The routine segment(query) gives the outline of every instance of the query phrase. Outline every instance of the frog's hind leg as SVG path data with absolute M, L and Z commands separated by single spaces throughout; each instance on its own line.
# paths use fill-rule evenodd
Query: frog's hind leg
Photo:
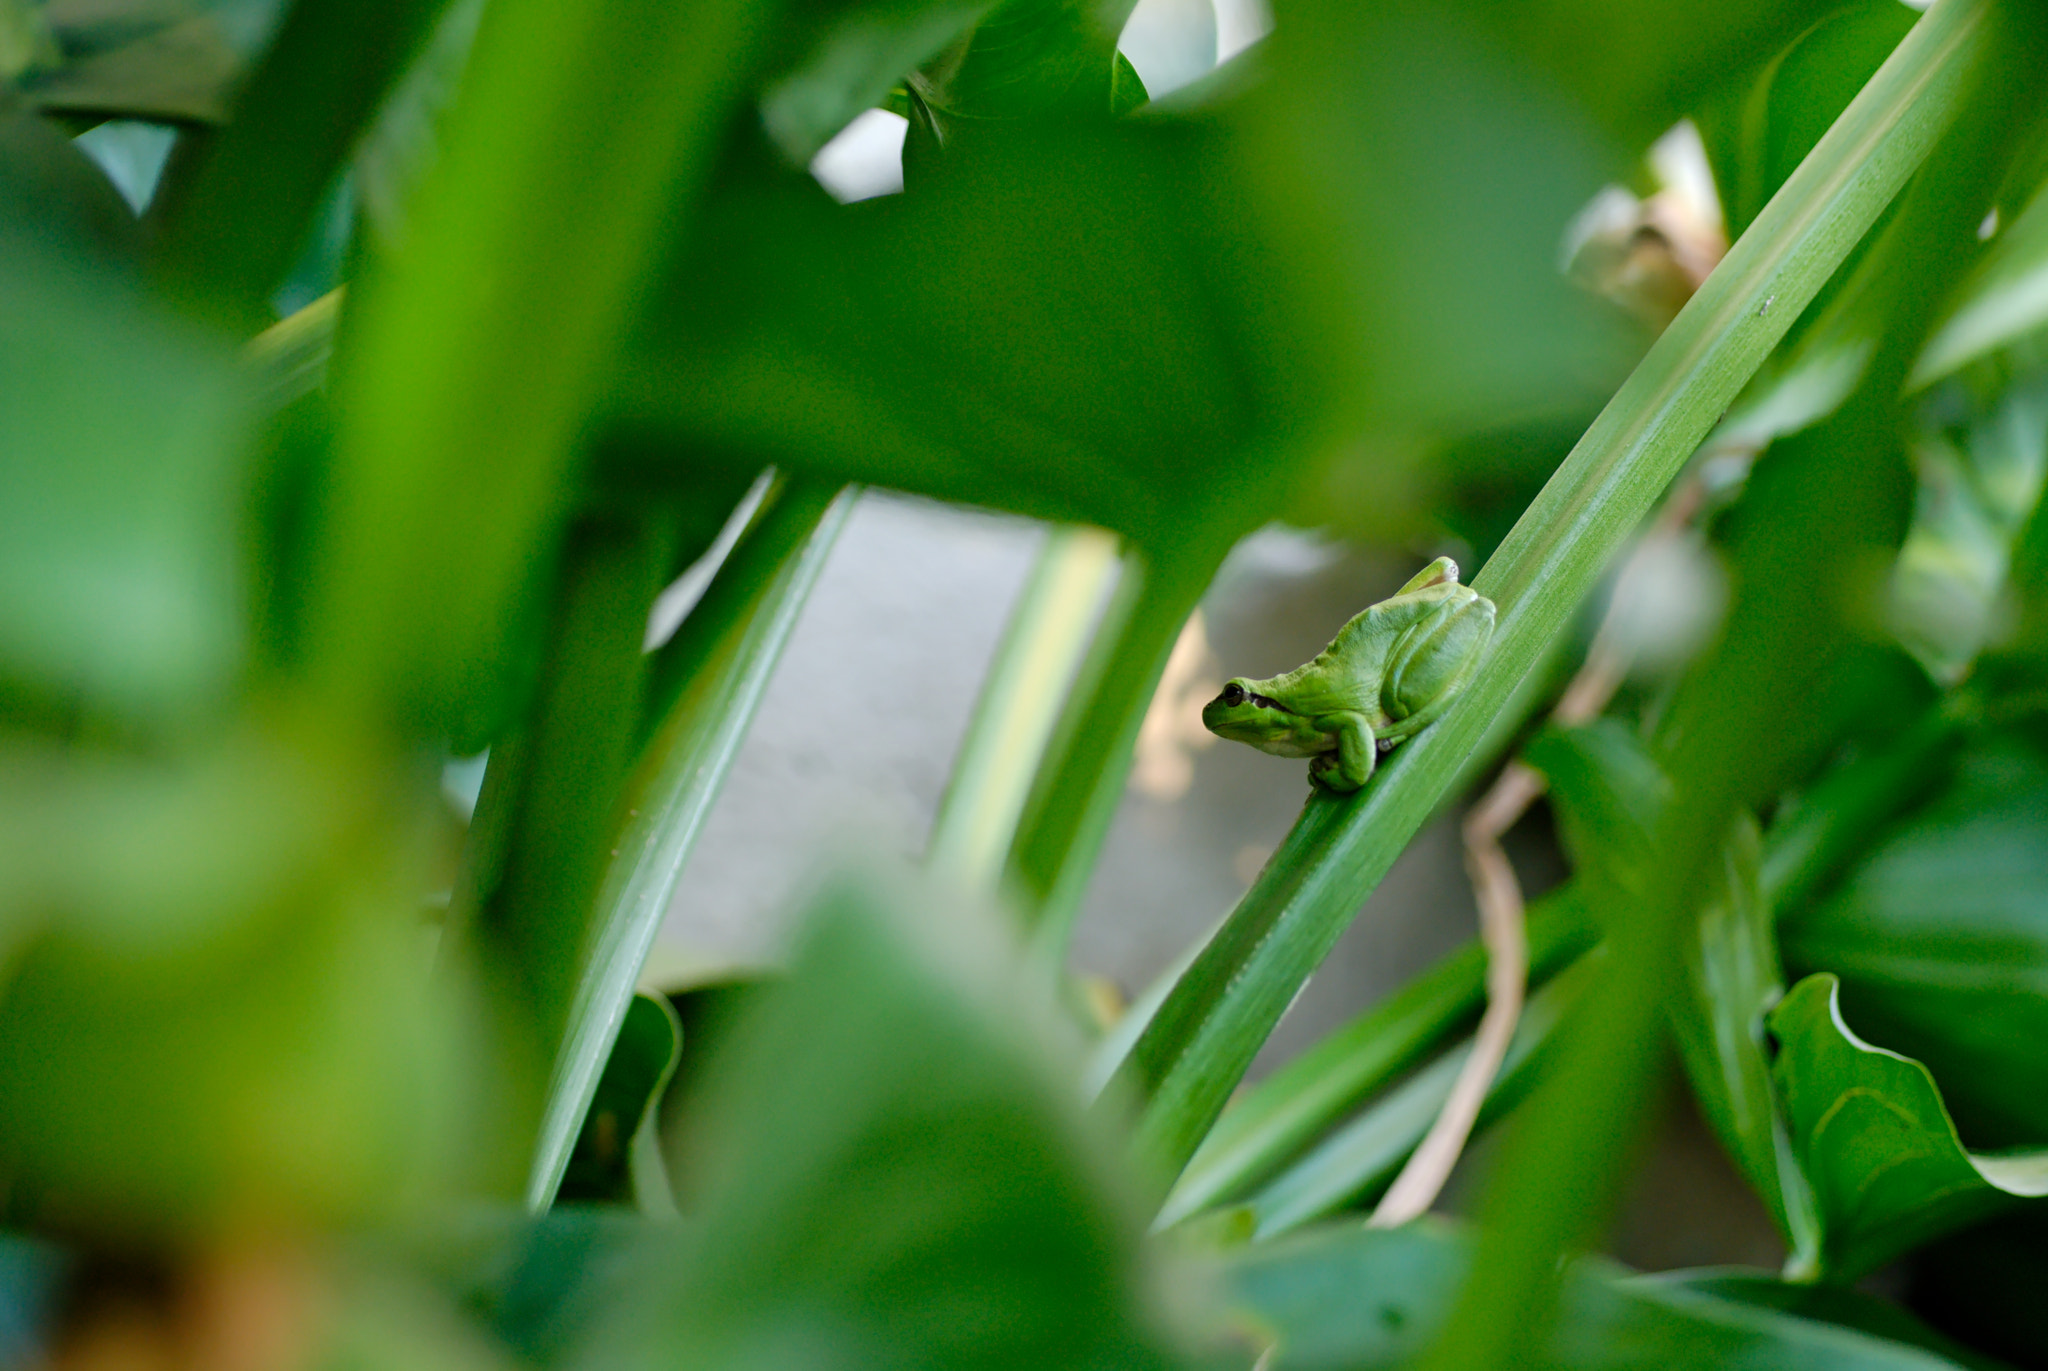
M 1340 793 L 1350 793 L 1362 787 L 1375 770 L 1378 748 L 1373 728 L 1363 713 L 1345 711 L 1316 717 L 1311 724 L 1317 731 L 1335 736 L 1337 743 L 1336 754 L 1321 754 L 1310 767 L 1311 780 L 1320 787 Z

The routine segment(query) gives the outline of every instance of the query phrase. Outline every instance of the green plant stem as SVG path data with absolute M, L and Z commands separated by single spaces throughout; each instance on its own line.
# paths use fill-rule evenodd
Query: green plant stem
M 409 204 L 404 245 L 354 292 L 335 365 L 336 461 L 319 523 L 310 536 L 306 663 L 308 684 L 347 715 L 441 727 L 475 685 L 467 676 L 502 630 L 535 551 L 554 540 L 587 413 L 629 326 L 646 269 L 684 227 L 771 25 L 771 0 L 630 0 L 594 5 L 508 0 L 487 5 L 432 169 Z
M 451 927 L 473 939 L 492 978 L 517 1006 L 545 1060 L 564 1030 L 570 996 L 564 968 L 573 965 L 609 838 L 609 816 L 632 754 L 646 614 L 669 562 L 674 519 L 661 512 L 644 516 L 589 516 L 578 523 L 565 552 L 548 656 L 535 706 L 516 744 L 492 756 L 478 818 L 478 846 L 462 884 L 462 907 L 451 910 Z
M 1498 626 L 1478 677 L 1449 715 L 1392 754 L 1373 783 L 1354 797 L 1316 796 L 1234 914 L 1163 1006 L 1122 1072 L 1132 1093 L 1151 1100 L 1137 1130 L 1135 1149 L 1158 1180 L 1169 1183 L 1192 1154 L 1271 1028 L 1441 795 L 1492 719 L 1713 424 L 1925 155 L 1947 123 L 1961 84 L 1984 43 L 1986 0 L 1943 0 L 1920 22 L 1675 319 L 1577 445 L 1473 584 L 1499 606 Z
M 1118 805 L 1139 729 L 1177 638 L 1221 562 L 1223 550 L 1200 542 L 1164 551 L 1126 551 L 1123 572 L 1037 776 L 1007 865 L 1008 886 L 1022 901 L 1048 963 L 1059 965 L 1088 879 Z
M 757 516 L 647 675 L 650 729 L 622 789 L 611 838 L 611 854 L 579 948 L 560 965 L 570 1006 L 545 1093 L 539 1138 L 524 1196 L 530 1209 L 544 1210 L 551 1202 L 645 961 L 687 861 L 802 608 L 854 503 L 856 493 L 822 482 L 790 479 L 768 493 Z
M 1113 535 L 1080 525 L 1051 528 L 990 667 L 932 831 L 926 858 L 931 871 L 970 890 L 992 895 L 1037 768 L 1078 665 L 1117 561 Z
M 1470 1038 L 1420 1070 L 1262 1187 L 1248 1202 L 1255 1217 L 1255 1238 L 1269 1239 L 1373 1199 L 1384 1192 L 1430 1130 L 1473 1046 Z M 1599 958 L 1580 959 L 1531 996 L 1488 1091 L 1477 1124 L 1490 1123 L 1518 1100 L 1535 1078 L 1556 1028 L 1586 989 Z
M 1157 1223 L 1163 1227 L 1239 1197 L 1273 1173 L 1364 1100 L 1441 1049 L 1453 1033 L 1475 1020 L 1484 1002 L 1485 955 L 1476 940 L 1466 944 L 1346 1026 L 1334 1032 L 1253 1088 L 1218 1120 L 1162 1207 Z M 1531 983 L 1540 982 L 1580 956 L 1596 939 L 1582 903 L 1568 886 L 1537 904 L 1529 913 Z

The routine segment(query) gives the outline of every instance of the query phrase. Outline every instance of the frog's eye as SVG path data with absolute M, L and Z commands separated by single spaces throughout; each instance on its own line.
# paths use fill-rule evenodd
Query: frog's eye
M 1237 682 L 1231 682 L 1224 687 L 1220 697 L 1223 704 L 1228 707 L 1235 707 L 1244 703 L 1248 693 Z

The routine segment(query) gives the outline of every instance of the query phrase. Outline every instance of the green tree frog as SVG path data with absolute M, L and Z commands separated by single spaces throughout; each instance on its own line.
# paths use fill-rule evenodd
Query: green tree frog
M 1460 583 L 1458 567 L 1450 558 L 1438 558 L 1388 599 L 1372 605 L 1347 623 L 1327 649 L 1303 666 L 1269 679 L 1234 678 L 1203 710 L 1203 723 L 1214 733 L 1282 757 L 1309 758 L 1311 783 L 1338 793 L 1357 791 L 1373 773 L 1378 756 L 1440 717 L 1471 678 L 1494 629 L 1497 606 Z

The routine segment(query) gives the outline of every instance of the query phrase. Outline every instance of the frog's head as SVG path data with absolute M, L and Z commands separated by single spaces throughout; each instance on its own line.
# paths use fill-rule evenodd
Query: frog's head
M 1256 746 L 1262 746 L 1293 733 L 1299 718 L 1272 699 L 1253 690 L 1254 681 L 1237 677 L 1227 683 L 1217 697 L 1203 708 L 1203 724 L 1212 732 L 1224 738 Z

